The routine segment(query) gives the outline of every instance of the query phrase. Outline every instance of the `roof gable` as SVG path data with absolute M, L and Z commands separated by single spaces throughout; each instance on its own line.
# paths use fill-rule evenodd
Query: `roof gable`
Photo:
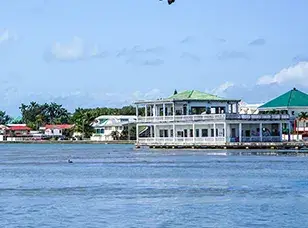
M 218 96 L 206 93 L 195 90 L 185 90 L 187 91 L 180 92 L 169 97 L 168 99 L 181 100 L 209 100 L 216 101 L 214 100 L 221 101 L 230 100 L 232 99 L 227 99 L 219 97 Z
M 300 91 L 295 88 L 275 98 L 261 106 L 258 108 L 263 109 L 277 108 L 284 107 L 303 107 L 307 106 L 308 108 L 308 94 L 305 93 Z

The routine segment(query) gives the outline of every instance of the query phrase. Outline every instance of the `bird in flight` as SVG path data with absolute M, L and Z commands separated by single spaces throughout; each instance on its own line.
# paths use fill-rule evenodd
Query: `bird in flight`
M 170 5 L 176 1 L 174 0 L 168 0 L 168 4 Z M 163 0 L 159 0 L 161 1 Z

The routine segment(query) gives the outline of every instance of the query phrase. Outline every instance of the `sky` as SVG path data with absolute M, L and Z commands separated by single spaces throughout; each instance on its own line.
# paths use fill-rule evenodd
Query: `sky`
M 223 97 L 241 99 L 248 103 L 260 103 L 265 102 L 295 87 L 308 93 L 308 31 L 306 27 L 306 12 L 308 1 L 304 0 L 291 1 L 287 0 L 217 0 L 213 1 L 197 0 L 177 0 L 173 5 L 168 5 L 166 0 L 93 0 L 89 1 L 79 0 L 12 0 L 1 2 L 0 14 L 0 109 L 14 116 L 19 115 L 19 104 L 32 101 L 43 102 L 58 102 L 71 111 L 78 107 L 118 107 L 131 104 L 136 100 L 161 98 L 171 95 L 175 89 L 179 91 L 194 89 L 218 95 Z

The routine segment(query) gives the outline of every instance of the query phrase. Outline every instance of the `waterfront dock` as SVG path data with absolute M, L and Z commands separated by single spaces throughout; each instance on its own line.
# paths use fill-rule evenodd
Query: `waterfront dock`
M 187 145 L 183 144 L 182 145 L 178 144 L 174 144 L 170 143 L 166 144 L 151 144 L 145 145 L 136 143 L 136 148 L 140 148 L 147 147 L 151 149 L 213 149 L 236 150 L 296 150 L 294 151 L 301 150 L 307 150 L 308 152 L 308 142 L 248 142 L 246 143 L 237 143 L 215 144 L 210 144 L 206 145 L 202 144 L 191 144 Z

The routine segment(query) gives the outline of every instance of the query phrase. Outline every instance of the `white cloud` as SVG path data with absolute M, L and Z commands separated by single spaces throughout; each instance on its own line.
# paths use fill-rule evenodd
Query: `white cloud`
M 226 82 L 222 84 L 216 88 L 211 91 L 211 93 L 219 96 L 224 96 L 227 90 L 228 89 L 234 86 L 234 83 L 230 82 Z
M 274 75 L 266 75 L 259 78 L 257 82 L 257 85 L 281 84 L 289 83 L 293 83 L 300 84 L 304 86 L 308 86 L 308 62 L 299 62 L 299 63 L 290 67 L 282 69 L 281 71 Z
M 83 58 L 85 51 L 84 44 L 82 39 L 78 37 L 74 37 L 72 41 L 71 42 L 66 44 L 62 44 L 58 42 L 55 42 L 53 46 L 51 48 L 51 53 L 56 59 L 61 60 L 75 60 Z
M 0 32 L 0 44 L 13 40 L 17 40 L 17 35 L 11 31 L 7 30 L 9 29 L 5 29 L 1 31 Z
M 163 93 L 158 89 L 156 88 L 154 89 L 153 89 L 149 91 L 144 93 L 140 91 L 135 91 L 132 95 L 132 101 L 141 100 L 146 100 L 162 98 L 164 97 Z
M 62 61 L 73 61 L 85 59 L 101 57 L 105 57 L 107 53 L 102 51 L 101 50 L 98 45 L 93 45 L 90 47 L 79 37 L 75 36 L 69 43 L 65 43 L 55 42 L 52 46 L 49 54 L 53 57 L 51 58 L 56 59 Z

